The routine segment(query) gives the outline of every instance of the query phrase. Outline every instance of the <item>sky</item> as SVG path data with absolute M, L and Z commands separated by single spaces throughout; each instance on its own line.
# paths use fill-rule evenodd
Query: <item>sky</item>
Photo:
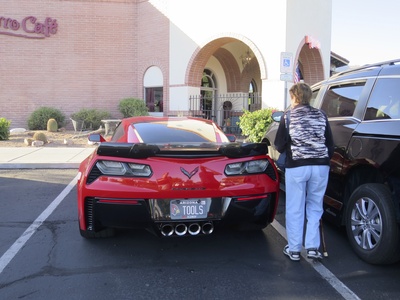
M 332 0 L 332 22 L 331 51 L 350 61 L 349 66 L 355 66 L 380 62 L 395 59 L 400 59 L 400 0 Z

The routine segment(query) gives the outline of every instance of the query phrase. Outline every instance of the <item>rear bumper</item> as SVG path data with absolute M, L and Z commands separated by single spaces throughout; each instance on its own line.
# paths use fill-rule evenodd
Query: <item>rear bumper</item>
M 170 212 L 170 203 L 171 199 L 130 199 L 90 197 L 85 198 L 84 203 L 84 212 L 80 221 L 80 226 L 81 230 L 92 231 L 96 232 L 108 227 L 117 228 L 137 228 L 152 229 L 155 233 L 165 235 L 162 230 L 166 225 L 174 228 L 179 224 L 184 224 L 188 229 L 191 224 L 199 224 L 200 228 L 205 224 L 212 224 L 212 227 L 242 225 L 255 225 L 262 229 L 274 220 L 278 199 L 278 193 L 268 193 L 268 194 L 233 197 L 223 197 L 211 198 L 211 204 L 206 217 L 200 218 L 172 219 Z

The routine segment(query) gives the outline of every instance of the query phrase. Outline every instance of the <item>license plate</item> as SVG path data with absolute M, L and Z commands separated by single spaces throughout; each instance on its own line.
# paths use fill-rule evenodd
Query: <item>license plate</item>
M 172 220 L 191 219 L 198 219 L 207 218 L 207 217 L 211 202 L 211 199 L 207 198 L 205 199 L 190 199 L 170 200 L 170 215 Z

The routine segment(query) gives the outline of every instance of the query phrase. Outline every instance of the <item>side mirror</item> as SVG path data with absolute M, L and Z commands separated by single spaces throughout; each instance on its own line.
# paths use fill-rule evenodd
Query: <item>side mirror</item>
M 88 139 L 90 142 L 97 143 L 106 142 L 106 141 L 101 134 L 90 134 L 88 137 Z
M 226 135 L 228 138 L 230 142 L 235 142 L 236 140 L 236 136 L 233 134 L 226 134 Z
M 273 112 L 271 118 L 272 116 L 272 119 L 276 122 L 280 122 L 280 120 L 284 113 L 283 111 L 275 111 L 277 112 Z

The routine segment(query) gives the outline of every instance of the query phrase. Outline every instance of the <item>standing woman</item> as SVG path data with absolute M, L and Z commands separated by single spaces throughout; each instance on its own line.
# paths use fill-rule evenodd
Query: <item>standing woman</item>
M 326 116 L 324 112 L 311 106 L 310 101 L 312 94 L 310 87 L 304 83 L 299 83 L 292 86 L 289 91 L 291 99 L 290 120 L 287 122 L 287 113 L 281 119 L 275 141 L 275 147 L 281 153 L 286 150 L 285 177 L 286 199 L 286 228 L 288 243 L 282 252 L 294 261 L 299 261 L 303 243 L 304 220 L 306 217 L 306 230 L 304 244 L 308 258 L 321 259 L 322 255 L 318 250 L 320 246 L 319 224 L 323 213 L 323 198 L 326 190 L 329 174 L 330 159 L 333 155 L 334 145 L 331 130 Z M 286 129 L 287 123 L 290 126 Z

